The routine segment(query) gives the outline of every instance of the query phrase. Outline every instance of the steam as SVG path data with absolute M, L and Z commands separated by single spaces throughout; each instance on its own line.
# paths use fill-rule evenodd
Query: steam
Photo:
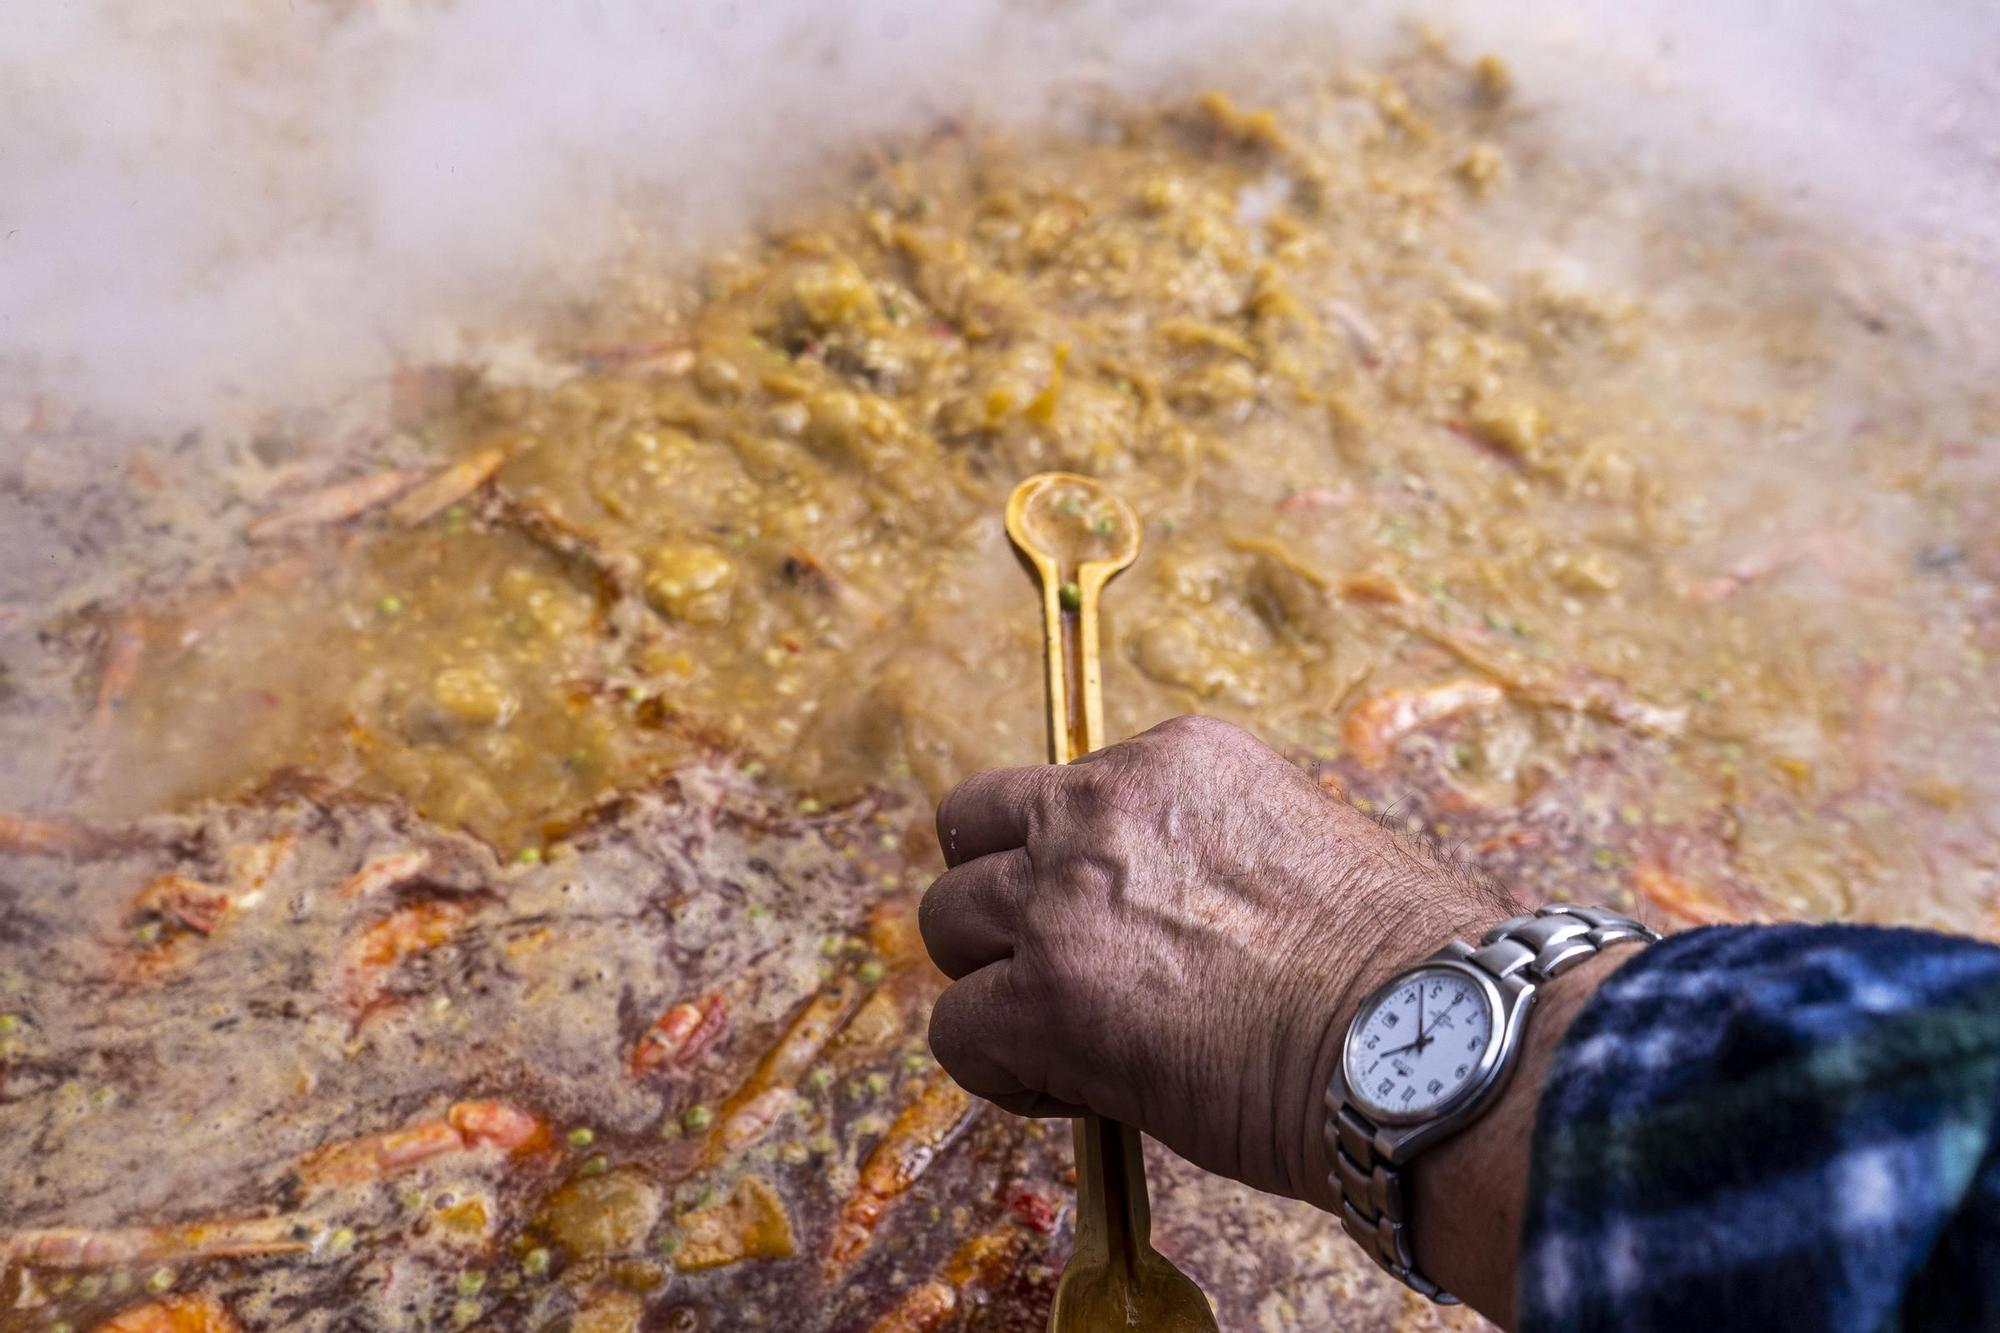
M 1083 0 L 819 3 L 814 0 L 336 0 L 184 6 L 46 2 L 10 8 L 0 59 L 0 378 L 48 387 L 124 417 L 162 422 L 194 420 L 220 395 L 282 403 L 381 371 L 415 343 L 491 323 L 549 297 L 585 295 L 635 227 L 673 249 L 696 249 L 730 235 L 858 140 L 954 114 L 999 121 L 1043 118 L 1059 90 L 1092 81 L 1134 94 L 1220 82 L 1255 92 L 1259 56 L 1282 46 L 1294 62 L 1371 51 L 1400 31 L 1393 7 L 1256 0 Z M 1465 50 L 1495 49 L 1518 65 L 1531 106 L 1576 107 L 1603 148 L 1696 174 L 1713 169 L 1759 180 L 1770 194 L 1909 241 L 1931 262 L 1993 264 L 2000 183 L 2000 11 L 1962 5 L 1823 0 L 1619 0 L 1434 7 L 1430 14 Z

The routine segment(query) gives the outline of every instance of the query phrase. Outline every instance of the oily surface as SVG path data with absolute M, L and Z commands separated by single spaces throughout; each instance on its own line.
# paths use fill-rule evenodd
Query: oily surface
M 133 1309 L 134 1327 L 1034 1328 L 1066 1245 L 1064 1132 L 978 1111 L 942 1080 L 920 1042 L 935 985 L 908 923 L 933 858 L 926 803 L 969 768 L 1041 756 L 1039 607 L 1000 530 L 1004 496 L 1027 473 L 1058 467 L 1106 478 L 1146 523 L 1141 559 L 1107 593 L 1105 697 L 1112 736 L 1191 710 L 1242 721 L 1369 807 L 1457 848 L 1536 901 L 1558 895 L 1627 905 L 1665 925 L 1795 914 L 1985 928 L 1992 860 L 1994 401 L 1952 379 L 1952 357 L 1837 244 L 1750 201 L 1588 164 L 1515 107 L 1503 67 L 1426 55 L 1297 88 L 1268 113 L 1212 98 L 1090 113 L 1047 137 L 944 133 L 871 158 L 850 185 L 680 279 L 615 289 L 589 318 L 554 320 L 533 363 L 506 371 L 417 366 L 335 470 L 274 440 L 229 483 L 129 478 L 133 525 L 208 536 L 44 623 L 64 688 L 9 687 L 8 735 L 64 736 L 44 822 L 7 822 L 0 938 L 0 1328 L 91 1327 Z M 1211 1291 L 1225 1327 L 1383 1327 L 1440 1320 L 1377 1279 L 1323 1218 L 1157 1162 L 1158 1242 Z

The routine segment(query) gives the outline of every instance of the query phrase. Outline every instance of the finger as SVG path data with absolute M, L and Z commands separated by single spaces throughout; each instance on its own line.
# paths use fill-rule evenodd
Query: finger
M 1063 776 L 1061 766 L 1043 765 L 1035 767 L 987 770 L 967 778 L 946 795 L 938 805 L 936 834 L 948 865 L 955 866 L 984 855 L 1025 845 L 1032 809 Z
M 1022 899 L 1032 880 L 1032 868 L 1025 849 L 1018 847 L 969 860 L 942 874 L 925 893 L 917 912 L 920 931 L 933 961 L 947 976 L 957 979 L 1012 956 Z
M 1032 1104 L 1032 1097 L 1040 1092 L 1042 1059 L 1024 1060 L 1024 1054 L 1035 1050 L 1032 1034 L 1038 1029 L 1031 1003 L 1017 993 L 1012 974 L 1013 963 L 1009 960 L 988 965 L 945 988 L 933 1006 L 930 1023 L 930 1041 L 933 1057 L 969 1093 L 1004 1104 Z

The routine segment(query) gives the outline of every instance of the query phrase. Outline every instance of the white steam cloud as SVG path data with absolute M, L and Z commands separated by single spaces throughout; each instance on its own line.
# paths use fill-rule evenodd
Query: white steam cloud
M 427 329 L 476 325 L 524 302 L 585 291 L 633 217 L 670 245 L 697 246 L 738 226 L 849 142 L 947 114 L 1033 120 L 1062 87 L 1092 80 L 1130 91 L 1255 79 L 1244 53 L 1370 51 L 1398 26 L 1402 6 L 1255 0 L 955 0 L 925 3 L 719 0 L 222 0 L 197 6 L 16 0 L 0 28 L 0 370 L 132 418 L 190 420 L 218 393 L 278 403 L 376 372 Z M 1466 49 L 1495 49 L 1520 66 L 1528 98 L 1547 108 L 1587 108 L 1580 132 L 1681 174 L 1744 173 L 1819 209 L 1974 265 L 1992 265 L 2000 194 L 2000 9 L 1946 0 L 1569 0 L 1424 7 Z

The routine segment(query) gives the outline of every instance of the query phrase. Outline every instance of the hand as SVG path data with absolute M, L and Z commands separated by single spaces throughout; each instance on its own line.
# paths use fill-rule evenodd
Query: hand
M 926 893 L 919 920 L 933 959 L 955 982 L 938 998 L 930 1028 L 937 1059 L 967 1089 L 1018 1113 L 1076 1115 L 1086 1109 L 1137 1126 L 1201 1167 L 1280 1193 L 1331 1206 L 1320 1101 L 1354 1004 L 1367 989 L 1458 935 L 1472 935 L 1515 911 L 1512 899 L 1363 816 L 1249 734 L 1219 721 L 1186 716 L 1068 766 L 989 771 L 966 780 L 940 803 L 937 828 L 949 868 Z

